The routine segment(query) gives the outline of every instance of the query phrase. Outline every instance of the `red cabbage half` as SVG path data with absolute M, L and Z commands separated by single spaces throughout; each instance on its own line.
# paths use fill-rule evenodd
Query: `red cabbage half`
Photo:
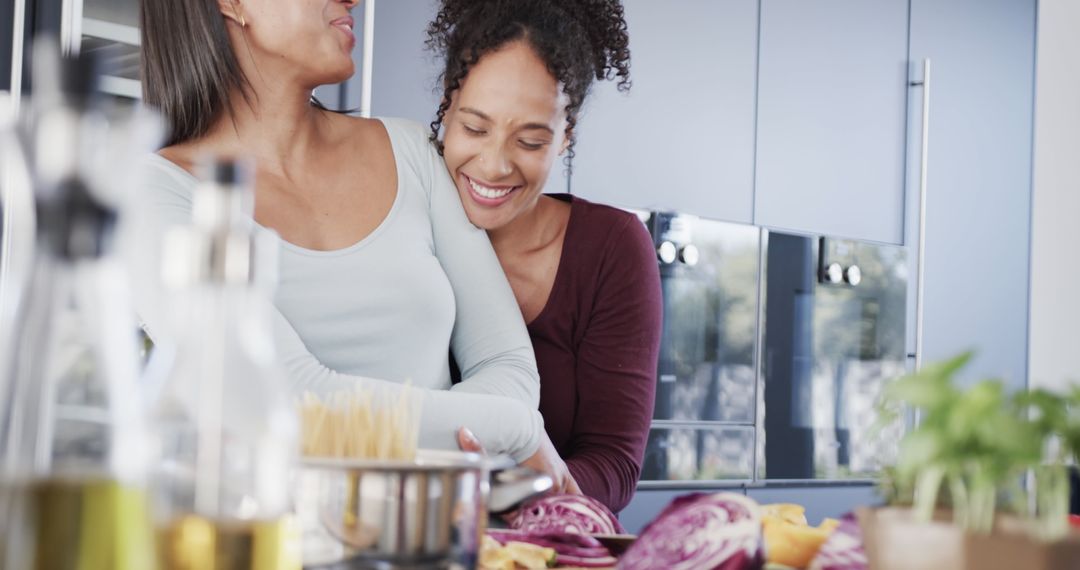
M 840 518 L 840 523 L 821 547 L 809 566 L 809 570 L 866 570 L 868 566 L 868 560 L 864 550 L 862 539 L 861 530 L 854 514 L 849 513 Z
M 549 495 L 531 501 L 521 508 L 509 522 L 512 528 L 530 533 L 542 533 L 546 532 L 588 534 L 620 534 L 626 532 L 608 508 L 598 501 L 583 495 Z
M 662 568 L 672 570 L 755 570 L 764 567 L 764 554 L 760 512 L 757 503 L 741 494 L 729 493 L 694 493 L 677 498 L 662 511 L 659 516 L 646 526 L 641 535 L 620 558 L 618 566 L 619 570 L 649 570 Z

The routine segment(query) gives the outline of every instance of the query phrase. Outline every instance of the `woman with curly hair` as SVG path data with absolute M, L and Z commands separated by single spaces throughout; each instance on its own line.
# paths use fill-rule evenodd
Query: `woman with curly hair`
M 630 87 L 628 37 L 619 0 L 443 0 L 438 15 L 428 26 L 428 46 L 445 58 L 443 98 L 431 127 L 470 221 L 487 231 L 527 324 L 541 375 L 540 407 L 549 439 L 542 444 L 552 462 L 564 463 L 569 475 L 556 482 L 558 490 L 592 495 L 617 513 L 630 501 L 638 479 L 653 406 L 661 320 L 659 275 L 651 238 L 635 215 L 568 195 L 546 195 L 541 192 L 558 156 L 572 157 L 576 124 L 593 80 L 615 79 L 623 91 Z M 557 474 L 564 468 L 556 463 L 545 470 Z

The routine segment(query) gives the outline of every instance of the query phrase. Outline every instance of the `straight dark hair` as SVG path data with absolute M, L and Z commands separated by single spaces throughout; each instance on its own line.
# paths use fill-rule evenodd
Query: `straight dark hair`
M 166 147 L 204 136 L 225 109 L 232 109 L 234 93 L 240 93 L 246 103 L 250 103 L 250 83 L 241 68 L 231 45 L 224 16 L 220 12 L 218 0 L 142 0 L 140 12 L 142 85 L 144 102 L 164 115 L 168 128 Z

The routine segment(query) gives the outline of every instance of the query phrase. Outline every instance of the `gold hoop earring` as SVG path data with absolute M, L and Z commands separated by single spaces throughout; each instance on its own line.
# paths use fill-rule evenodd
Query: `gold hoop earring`
M 246 28 L 246 22 L 243 16 L 241 15 L 239 16 L 240 22 L 240 24 L 242 28 Z

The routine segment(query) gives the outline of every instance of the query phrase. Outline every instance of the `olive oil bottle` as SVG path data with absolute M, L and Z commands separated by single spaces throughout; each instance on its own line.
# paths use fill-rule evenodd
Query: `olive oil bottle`
M 298 421 L 273 347 L 270 292 L 276 275 L 277 236 L 256 227 L 252 218 L 252 195 L 244 163 L 220 159 L 205 165 L 204 181 L 194 190 L 191 225 L 174 228 L 164 239 L 163 268 L 169 302 L 174 311 L 168 327 L 172 337 L 159 340 L 173 348 L 160 352 L 172 362 L 155 367 L 168 372 L 159 398 L 153 407 L 153 429 L 160 454 L 153 480 L 153 495 L 161 561 L 166 570 L 298 570 L 300 566 L 300 534 L 292 517 L 291 472 L 298 455 Z
M 176 517 L 158 531 L 162 559 L 166 568 L 181 570 L 294 570 L 299 567 L 299 530 L 294 518 L 286 516 L 268 520 L 234 521 L 213 520 L 194 515 Z
M 157 559 L 146 490 L 146 442 L 138 390 L 137 324 L 129 304 L 126 273 L 113 248 L 113 232 L 118 212 L 89 163 L 110 128 L 97 106 L 96 65 L 91 57 L 61 60 L 47 57 L 43 49 L 36 58 L 34 112 L 29 133 L 36 225 L 31 269 L 12 320 L 1 325 L 14 327 L 0 336 L 5 342 L 0 379 L 0 568 L 40 570 L 143 570 L 156 568 Z

